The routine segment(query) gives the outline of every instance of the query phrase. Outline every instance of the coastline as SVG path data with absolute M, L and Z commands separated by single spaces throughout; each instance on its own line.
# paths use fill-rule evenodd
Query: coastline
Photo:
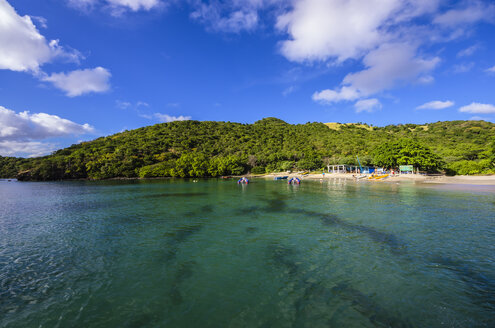
M 380 180 L 369 180 L 365 178 L 360 180 L 354 179 L 356 174 L 330 173 L 307 174 L 303 176 L 297 173 L 270 173 L 261 175 L 253 174 L 249 174 L 238 176 L 231 176 L 231 178 L 239 178 L 243 177 L 252 178 L 274 179 L 275 177 L 288 176 L 288 178 L 297 177 L 303 180 L 321 180 L 344 179 L 354 181 L 365 181 L 371 183 L 397 183 L 402 182 L 428 184 L 473 185 L 495 186 L 495 175 L 473 176 L 452 176 L 438 175 L 434 176 L 414 174 L 407 174 L 391 176 Z M 77 179 L 49 180 L 50 181 L 101 181 L 124 180 L 152 180 L 175 179 L 172 177 L 151 177 L 147 178 L 133 177 L 115 177 L 113 178 L 98 180 L 86 178 Z M 15 178 L 2 178 L 1 181 L 22 181 Z M 185 178 L 188 179 L 201 179 L 199 178 Z M 25 180 L 28 181 L 37 181 L 35 180 Z M 214 176 L 209 178 L 215 179 Z
M 442 175 L 438 176 L 433 176 L 413 174 L 404 174 L 400 175 L 390 176 L 382 180 L 372 180 L 364 179 L 360 181 L 368 181 L 374 183 L 412 182 L 414 183 L 435 184 L 450 184 L 473 185 L 495 185 L 495 175 L 475 176 L 446 176 Z M 274 173 L 261 176 L 252 175 L 251 177 L 266 178 L 272 178 L 280 176 L 298 177 L 304 180 L 321 180 L 340 179 L 357 180 L 352 176 L 356 174 L 333 173 L 317 174 L 309 174 L 301 177 L 301 175 L 294 173 Z

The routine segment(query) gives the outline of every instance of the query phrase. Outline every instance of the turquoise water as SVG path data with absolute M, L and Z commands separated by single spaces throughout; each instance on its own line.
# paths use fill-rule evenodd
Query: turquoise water
M 283 181 L 256 180 L 250 185 L 238 185 L 232 180 L 201 180 L 197 182 L 178 180 L 153 181 L 62 182 L 38 183 L 0 181 L 0 327 L 495 327 L 495 188 L 489 187 L 423 186 L 411 184 L 370 183 L 339 180 L 304 182 L 298 186 L 289 186 Z

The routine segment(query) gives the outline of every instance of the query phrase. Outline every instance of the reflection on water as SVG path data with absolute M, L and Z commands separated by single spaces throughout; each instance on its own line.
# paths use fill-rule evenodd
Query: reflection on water
M 39 183 L 0 182 L 0 327 L 194 327 L 449 327 L 492 327 L 495 308 L 495 217 L 493 209 L 495 192 L 489 189 L 471 187 L 466 191 L 405 184 L 378 184 L 338 180 L 306 182 L 296 186 L 277 181 L 254 180 L 250 185 L 238 185 L 231 181 L 205 180 L 197 183 L 171 179 L 162 181 L 130 181 Z

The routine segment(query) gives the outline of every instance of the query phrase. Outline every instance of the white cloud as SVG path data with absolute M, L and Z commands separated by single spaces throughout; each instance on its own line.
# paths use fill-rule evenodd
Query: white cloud
M 456 73 L 465 73 L 471 71 L 475 64 L 474 62 L 470 62 L 468 63 L 464 63 L 458 64 L 453 66 L 453 72 Z
M 136 12 L 142 10 L 148 11 L 155 8 L 160 7 L 164 3 L 160 0 L 67 0 L 69 5 L 77 9 L 86 10 L 84 11 L 90 10 L 96 7 L 106 7 L 111 10 L 112 14 L 120 14 L 124 11 L 128 10 Z
M 26 111 L 18 113 L 4 107 L 0 106 L 0 155 L 11 155 L 17 153 L 27 153 L 34 156 L 46 153 L 54 149 L 54 144 L 38 142 L 39 140 L 54 137 L 59 137 L 84 134 L 94 132 L 94 129 L 88 124 L 78 124 L 58 116 L 44 113 L 30 113 Z
M 372 112 L 376 110 L 382 109 L 382 105 L 379 100 L 375 98 L 370 98 L 372 99 L 367 99 L 361 100 L 356 102 L 354 106 L 357 113 L 364 112 L 362 111 Z
M 367 68 L 358 72 L 348 74 L 344 79 L 341 88 L 334 90 L 324 90 L 313 95 L 313 100 L 327 103 L 345 100 L 353 100 L 377 93 L 384 90 L 392 88 L 401 83 L 417 81 L 428 76 L 428 72 L 432 70 L 440 61 L 437 57 L 429 59 L 420 58 L 416 56 L 416 48 L 410 44 L 400 43 L 385 44 L 370 52 L 364 57 L 363 62 Z
M 355 100 L 361 97 L 360 93 L 354 88 L 345 86 L 336 91 L 328 89 L 319 92 L 315 92 L 312 97 L 313 100 L 319 102 L 323 104 L 329 104 L 334 102 Z
M 190 17 L 208 26 L 208 28 L 217 31 L 233 33 L 238 33 L 244 30 L 253 30 L 257 27 L 259 18 L 258 15 L 258 10 L 262 5 L 262 1 L 250 0 L 246 1 L 233 1 L 225 3 L 214 1 L 207 4 L 197 0 L 195 4 L 195 8 Z
M 398 26 L 403 22 L 436 9 L 438 1 L 369 0 L 365 1 L 357 0 L 297 0 L 290 11 L 278 17 L 276 26 L 280 30 L 288 33 L 290 38 L 280 44 L 282 54 L 290 60 L 295 62 L 336 60 L 341 62 L 347 59 L 358 59 L 377 46 L 385 42 L 390 42 L 393 38 Z
M 483 104 L 474 102 L 469 105 L 461 107 L 458 111 L 468 113 L 483 114 L 495 114 L 495 106 L 491 104 Z
M 40 66 L 58 56 L 71 55 L 67 53 L 58 45 L 58 41 L 48 41 L 39 33 L 30 16 L 19 16 L 11 5 L 5 0 L 0 0 L 0 69 L 6 69 L 14 71 L 28 71 L 35 72 L 39 71 Z
M 133 11 L 146 10 L 150 10 L 160 5 L 161 1 L 159 0 L 107 0 L 110 5 L 115 6 L 119 6 L 128 8 Z
M 395 1 L 379 1 L 375 0 L 367 1 L 336 1 L 302 0 L 296 2 L 292 11 L 278 17 L 277 28 L 290 34 L 290 39 L 281 43 L 281 53 L 291 61 L 323 61 L 336 56 L 340 61 L 350 58 L 356 58 L 360 56 L 366 51 L 382 41 L 382 37 L 378 29 L 383 22 L 396 8 Z
M 132 105 L 132 103 L 125 101 L 116 100 L 116 107 L 122 109 L 127 109 L 131 107 Z
M 486 68 L 486 72 L 491 73 L 495 73 L 495 66 L 491 67 L 487 69 Z
M 91 92 L 104 92 L 110 89 L 109 81 L 111 74 L 107 69 L 101 67 L 97 67 L 93 69 L 76 70 L 68 73 L 56 73 L 42 77 L 42 81 L 54 83 L 52 84 L 58 88 L 66 92 L 66 96 L 73 97 Z
M 435 55 L 429 56 L 425 54 L 423 46 L 439 42 L 446 42 L 466 34 L 467 25 L 482 21 L 493 21 L 495 16 L 495 5 L 476 0 L 459 2 L 450 6 L 447 12 L 438 0 L 294 0 L 284 13 L 278 15 L 276 26 L 278 30 L 287 33 L 287 39 L 280 43 L 280 52 L 290 61 L 306 63 L 322 62 L 328 65 L 339 65 L 348 60 L 353 60 L 355 65 L 361 63 L 365 66 L 363 70 L 347 74 L 339 86 L 314 93 L 313 100 L 324 103 L 358 100 L 407 83 L 430 83 L 435 80 L 431 73 L 439 64 L 440 58 Z M 473 55 L 480 46 L 474 45 L 459 52 L 459 58 Z M 454 72 L 466 72 L 473 68 L 473 63 L 454 66 Z
M 101 0 L 67 0 L 68 4 L 75 7 L 81 7 L 79 8 L 85 7 L 92 6 L 99 2 Z
M 349 84 L 353 86 L 364 94 L 372 94 L 392 87 L 399 82 L 405 82 L 414 81 L 417 77 L 430 71 L 437 65 L 440 59 L 436 57 L 431 59 L 426 59 L 420 58 L 415 55 L 416 51 L 415 47 L 409 44 L 396 43 L 394 44 L 385 44 L 367 54 L 362 61 L 368 69 L 347 75 L 344 79 L 344 84 Z
M 441 25 L 447 27 L 454 27 L 460 25 L 470 24 L 475 23 L 479 21 L 493 21 L 495 17 L 495 4 L 487 5 L 480 1 L 470 1 L 466 7 L 461 9 L 453 9 L 446 12 L 438 16 L 432 21 L 436 24 Z
M 137 111 L 139 110 L 139 107 L 149 107 L 150 105 L 146 102 L 142 101 L 138 101 L 134 104 L 128 101 L 126 101 L 116 100 L 115 103 L 117 108 L 123 109 L 127 109 L 131 108 Z
M 479 45 L 473 45 L 458 52 L 457 55 L 459 57 L 467 57 L 472 55 L 480 48 Z
M 15 141 L 9 140 L 5 141 L 0 139 L 0 153 L 4 156 L 19 156 L 19 154 L 27 154 L 28 157 L 36 157 L 45 155 L 50 153 L 57 149 L 57 145 L 53 143 L 49 143 L 33 141 Z
M 477 121 L 482 120 L 486 120 L 486 118 L 479 116 L 473 116 L 468 119 L 470 120 Z
M 292 93 L 296 90 L 296 87 L 292 85 L 292 86 L 287 87 L 287 88 L 282 91 L 282 95 L 285 97 Z
M 46 19 L 41 17 L 19 16 L 11 5 L 5 0 L 0 0 L 0 69 L 29 72 L 43 81 L 52 83 L 57 87 L 65 91 L 70 96 L 76 96 L 88 92 L 101 92 L 109 89 L 108 81 L 110 74 L 106 69 L 99 67 L 94 69 L 78 70 L 68 73 L 55 73 L 49 76 L 41 70 L 41 66 L 52 61 L 57 58 L 72 62 L 79 63 L 83 57 L 79 51 L 59 46 L 59 40 L 48 41 L 37 29 L 32 19 L 37 20 L 42 27 L 46 27 Z
M 166 122 L 181 121 L 190 120 L 191 118 L 191 116 L 181 116 L 183 115 L 177 116 L 171 116 L 167 114 L 157 113 L 155 113 L 154 116 L 156 118 L 161 122 Z
M 443 109 L 454 106 L 454 102 L 450 101 L 440 101 L 436 100 L 438 101 L 431 101 L 417 107 L 415 108 L 418 109 L 423 109 L 438 110 Z
M 37 23 L 40 27 L 45 29 L 48 28 L 47 21 L 47 19 L 41 16 L 30 16 L 31 19 Z
M 417 79 L 417 82 L 420 84 L 429 84 L 433 82 L 434 82 L 435 78 L 433 76 L 429 75 L 423 75 Z
M 93 132 L 93 128 L 87 124 L 80 125 L 69 120 L 61 118 L 59 116 L 42 113 L 35 113 L 31 114 L 27 111 L 17 113 L 0 105 L 0 140 L 41 139 L 52 137 L 57 137 L 75 134 L 81 134 Z

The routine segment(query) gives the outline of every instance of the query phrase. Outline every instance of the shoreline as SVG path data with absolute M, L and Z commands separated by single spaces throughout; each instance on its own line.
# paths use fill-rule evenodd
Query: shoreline
M 368 181 L 374 183 L 412 182 L 414 183 L 429 184 L 450 184 L 473 185 L 495 185 L 495 175 L 475 176 L 447 176 L 443 175 L 433 176 L 413 174 L 405 174 L 401 175 L 390 176 L 381 180 L 369 180 L 365 178 L 359 181 Z M 280 176 L 289 176 L 289 180 L 292 177 L 298 177 L 304 180 L 322 180 L 339 179 L 356 180 L 351 173 L 346 174 L 342 173 L 309 174 L 303 177 L 296 173 L 273 173 L 261 176 L 252 175 L 249 177 L 266 178 L 272 178 Z
M 378 180 L 369 180 L 365 178 L 358 180 L 355 179 L 355 174 L 350 173 L 346 174 L 342 173 L 308 174 L 303 176 L 297 173 L 270 173 L 265 175 L 249 174 L 238 176 L 231 176 L 233 179 L 242 177 L 271 179 L 282 176 L 294 177 L 298 177 L 302 180 L 322 180 L 343 179 L 355 181 L 366 181 L 372 183 L 394 183 L 405 182 L 423 184 L 437 184 L 476 185 L 495 186 L 495 175 L 473 176 L 468 176 L 464 175 L 460 176 L 430 175 L 407 174 L 391 176 L 384 179 Z M 115 177 L 113 178 L 98 180 L 85 178 L 77 179 L 52 180 L 46 181 L 26 180 L 25 182 L 74 181 L 108 181 L 131 180 L 157 180 L 174 179 L 174 177 L 152 177 L 148 178 L 132 177 Z M 178 178 L 181 179 L 220 179 L 220 177 L 204 177 L 202 178 Z M 23 182 L 14 178 L 8 179 L 2 177 L 0 180 L 6 180 Z

